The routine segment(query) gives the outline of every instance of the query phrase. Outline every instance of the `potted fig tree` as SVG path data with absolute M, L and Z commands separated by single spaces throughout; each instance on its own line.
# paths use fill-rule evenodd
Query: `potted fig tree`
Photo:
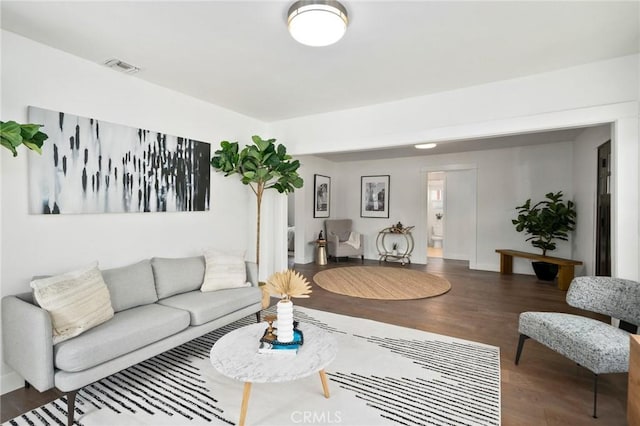
M 299 160 L 295 160 L 288 154 L 284 145 L 275 143 L 276 139 L 263 139 L 255 134 L 252 138 L 253 143 L 240 150 L 237 142 L 222 141 L 210 163 L 213 169 L 227 176 L 237 174 L 244 185 L 248 185 L 256 196 L 257 209 L 256 232 L 256 264 L 260 264 L 260 235 L 262 198 L 265 190 L 274 189 L 281 193 L 286 194 L 303 187 L 303 179 L 299 176 L 298 171 L 300 164 Z
M 556 240 L 568 241 L 569 233 L 575 229 L 575 223 L 577 214 L 574 203 L 570 200 L 564 202 L 562 190 L 556 193 L 550 192 L 545 195 L 545 199 L 532 205 L 531 199 L 526 200 L 523 205 L 516 207 L 518 214 L 517 218 L 512 220 L 517 232 L 524 232 L 527 236 L 526 241 L 530 241 L 533 246 L 542 250 L 542 255 L 546 256 L 548 251 L 556 250 Z M 537 277 L 542 280 L 551 281 L 555 279 L 558 271 L 558 265 L 543 262 L 531 262 Z

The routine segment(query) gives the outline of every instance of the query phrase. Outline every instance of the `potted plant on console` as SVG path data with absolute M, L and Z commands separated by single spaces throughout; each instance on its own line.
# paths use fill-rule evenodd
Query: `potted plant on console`
M 525 241 L 530 241 L 533 246 L 542 250 L 542 255 L 546 256 L 548 251 L 556 250 L 555 240 L 561 240 L 568 241 L 569 232 L 574 231 L 577 212 L 573 202 L 569 200 L 564 203 L 562 190 L 556 193 L 550 192 L 545 195 L 545 199 L 532 205 L 531 199 L 527 200 L 523 205 L 516 207 L 518 214 L 517 218 L 512 220 L 517 232 L 524 232 L 528 236 Z M 531 262 L 537 277 L 542 280 L 553 281 L 558 273 L 558 265 L 542 262 Z

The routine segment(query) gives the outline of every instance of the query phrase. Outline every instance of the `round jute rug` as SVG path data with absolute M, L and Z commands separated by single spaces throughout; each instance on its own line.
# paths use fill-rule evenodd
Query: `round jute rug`
M 446 279 L 424 272 L 393 267 L 358 266 L 354 267 L 333 268 L 317 273 L 313 278 L 314 282 L 322 288 L 331 292 L 350 296 L 370 299 L 393 300 L 402 300 L 426 298 L 441 295 L 450 290 L 451 285 Z

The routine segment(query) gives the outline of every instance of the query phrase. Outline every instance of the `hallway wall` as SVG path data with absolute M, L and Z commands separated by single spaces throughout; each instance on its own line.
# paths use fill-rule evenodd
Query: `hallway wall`
M 332 169 L 332 218 L 350 218 L 354 220 L 354 230 L 364 234 L 365 240 L 365 258 L 377 259 L 376 237 L 380 230 L 399 221 L 408 226 L 415 225 L 413 233 L 416 244 L 411 261 L 425 264 L 427 243 L 426 206 L 426 172 L 462 167 L 475 170 L 477 181 L 476 200 L 469 199 L 465 202 L 475 204 L 477 225 L 474 231 L 457 226 L 446 232 L 453 241 L 460 241 L 464 247 L 468 235 L 474 235 L 477 240 L 475 247 L 475 260 L 469 265 L 473 269 L 499 271 L 499 256 L 493 251 L 497 248 L 509 248 L 526 251 L 535 250 L 513 226 L 510 221 L 515 215 L 515 207 L 530 197 L 537 199 L 543 197 L 546 192 L 562 190 L 569 197 L 573 194 L 572 171 L 572 141 L 562 143 L 493 150 L 382 160 L 332 163 L 318 158 L 314 161 L 309 161 L 312 157 L 304 156 L 303 167 L 305 178 L 323 170 Z M 390 218 L 360 218 L 360 176 L 390 174 Z M 317 232 L 310 199 L 300 203 L 296 197 L 296 223 L 310 222 L 315 225 L 307 225 L 307 239 Z M 514 272 L 532 274 L 530 262 L 517 258 L 514 263 Z M 561 242 L 555 254 L 560 257 L 572 257 L 572 244 Z M 300 260 L 312 261 L 312 256 Z

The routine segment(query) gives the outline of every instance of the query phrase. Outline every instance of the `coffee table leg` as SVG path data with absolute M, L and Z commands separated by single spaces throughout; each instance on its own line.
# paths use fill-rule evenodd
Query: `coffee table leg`
M 325 398 L 329 398 L 330 396 L 327 378 L 324 369 L 321 369 L 319 373 L 321 380 L 324 394 Z
M 251 382 L 245 382 L 243 392 L 243 397 L 241 406 L 241 410 L 239 422 L 239 426 L 244 426 L 246 417 L 246 413 L 251 389 Z

